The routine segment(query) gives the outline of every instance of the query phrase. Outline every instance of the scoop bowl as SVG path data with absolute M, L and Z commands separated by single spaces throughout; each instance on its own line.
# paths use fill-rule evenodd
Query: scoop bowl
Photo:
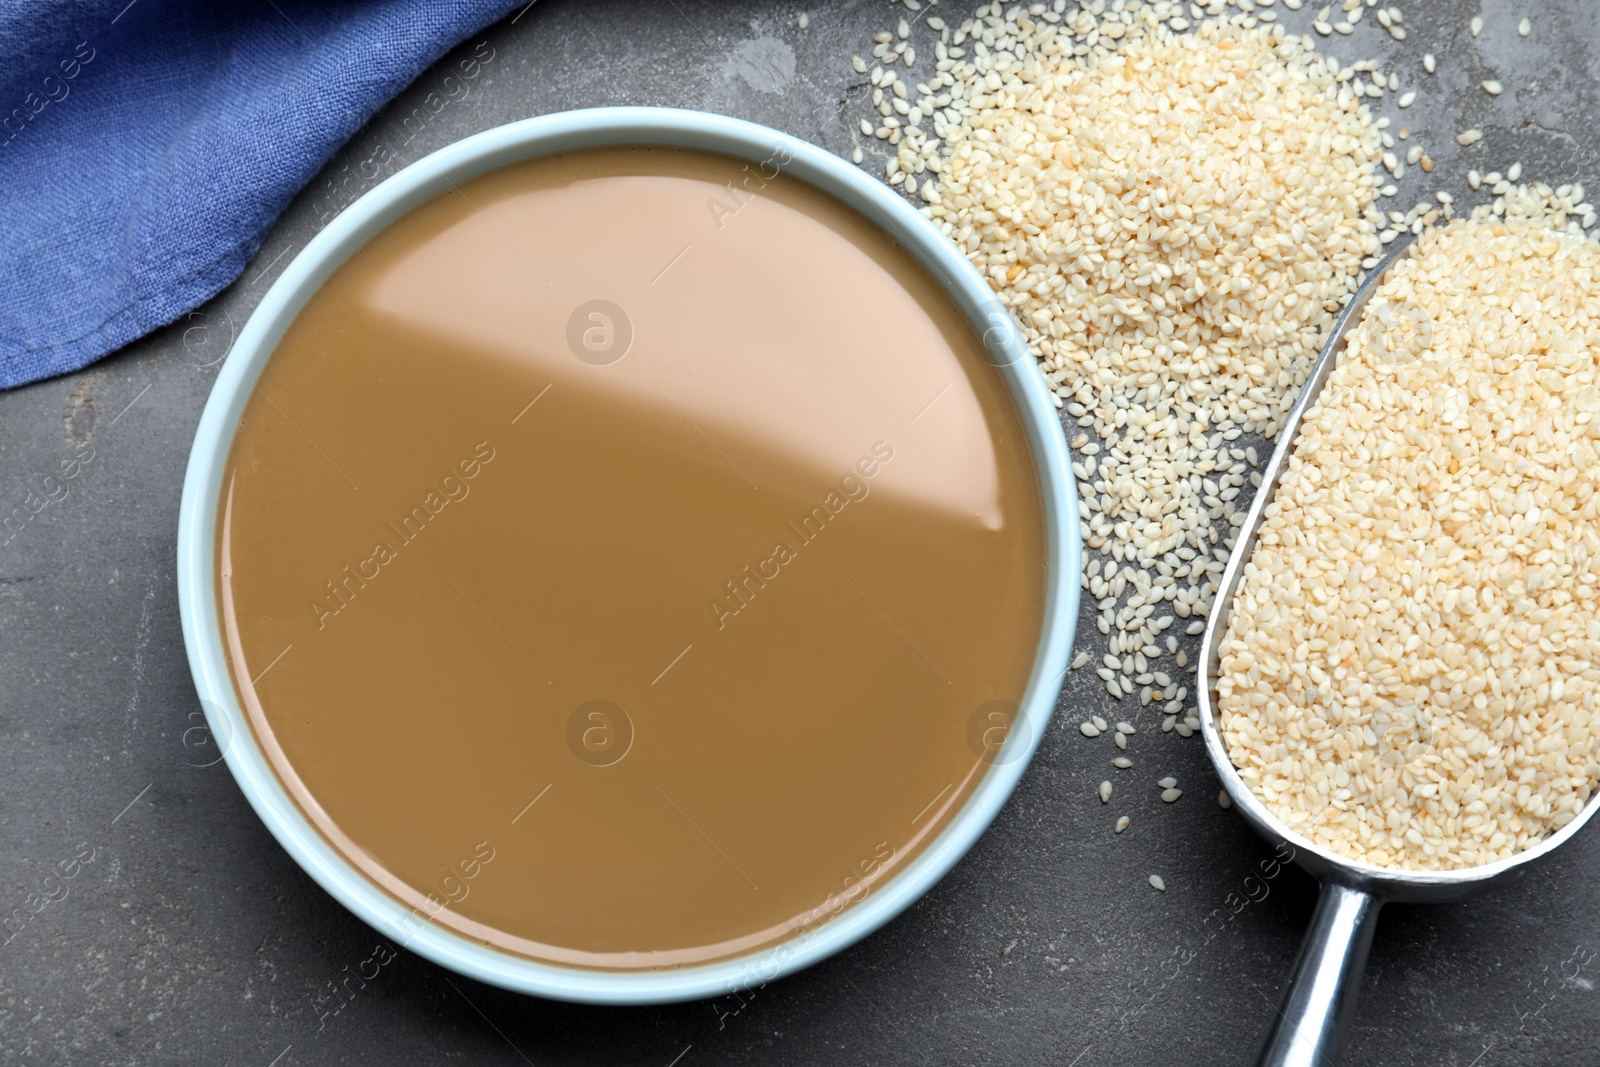
M 1394 263 L 1409 251 L 1408 242 L 1392 249 L 1369 274 L 1340 315 L 1280 433 L 1221 580 L 1198 656 L 1197 701 L 1205 747 L 1229 796 L 1251 827 L 1319 881 L 1322 890 L 1308 932 L 1292 967 L 1290 981 L 1266 1034 L 1258 1062 L 1261 1067 L 1331 1067 L 1342 1049 L 1381 906 L 1386 902 L 1447 903 L 1467 898 L 1524 873 L 1525 868 L 1566 843 L 1587 824 L 1599 804 L 1593 799 L 1566 825 L 1535 846 L 1501 861 L 1452 871 L 1412 871 L 1380 867 L 1340 855 L 1295 832 L 1270 811 L 1239 775 L 1231 760 L 1217 722 L 1219 646 L 1228 629 L 1233 599 L 1252 555 L 1263 518 L 1291 454 L 1300 426 L 1346 346 L 1346 339 Z

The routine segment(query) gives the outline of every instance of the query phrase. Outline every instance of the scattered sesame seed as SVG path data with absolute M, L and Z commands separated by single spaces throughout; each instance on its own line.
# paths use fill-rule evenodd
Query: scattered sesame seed
M 1098 791 L 1099 798 L 1102 804 L 1108 804 L 1114 790 L 1110 781 L 1103 781 L 1100 785 Z
M 1471 36 L 1475 38 L 1480 35 L 1484 27 L 1484 18 L 1480 15 L 1473 17 L 1470 23 L 1470 30 Z
M 1532 24 L 1530 18 L 1524 17 L 1519 23 L 1517 29 L 1519 36 L 1526 38 L 1532 33 Z
M 1424 68 L 1427 73 L 1431 74 L 1435 73 L 1437 62 L 1435 56 L 1431 53 L 1426 53 L 1423 57 L 1422 63 Z
M 799 29 L 804 30 L 808 28 L 810 19 L 808 13 L 802 13 L 798 16 L 797 25 Z
M 1089 722 L 1082 722 L 1079 727 L 1080 731 L 1084 736 L 1092 738 L 1100 735 L 1101 731 Z
M 1131 819 L 1127 816 L 1121 816 L 1116 821 L 1114 825 L 1114 834 L 1120 834 L 1126 830 L 1130 824 Z
M 1168 776 L 1158 780 L 1156 784 L 1160 788 L 1164 790 L 1174 788 L 1177 784 L 1176 778 Z
M 1481 88 L 1487 93 L 1494 96 L 1501 95 L 1504 91 L 1504 86 L 1499 80 L 1486 80 L 1481 83 Z
M 1401 108 L 1409 108 L 1415 101 L 1418 94 L 1414 91 L 1407 91 L 1397 99 L 1397 106 Z
M 1150 874 L 1148 880 L 1150 886 L 1160 892 L 1165 892 L 1166 888 L 1166 884 L 1162 878 L 1155 874 Z
M 1233 800 L 1225 789 L 1221 789 L 1218 794 L 1218 802 L 1220 807 L 1225 810 L 1233 807 Z
M 1119 769 L 1130 769 L 1133 765 L 1131 759 L 1120 756 L 1112 760 L 1113 766 Z
M 1464 131 L 1457 135 L 1456 139 L 1458 144 L 1464 147 L 1473 145 L 1482 140 L 1484 133 L 1480 130 L 1475 128 Z
M 1176 788 L 1171 788 L 1163 791 L 1160 795 L 1161 800 L 1165 803 L 1172 803 L 1176 801 L 1183 795 L 1181 790 Z

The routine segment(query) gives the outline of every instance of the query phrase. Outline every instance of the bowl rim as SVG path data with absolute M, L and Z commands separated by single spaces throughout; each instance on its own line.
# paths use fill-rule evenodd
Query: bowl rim
M 293 860 L 339 903 L 392 941 L 466 977 L 514 991 L 565 1001 L 602 1004 L 650 1004 L 702 998 L 751 988 L 811 965 L 859 941 L 914 903 L 965 855 L 1011 795 L 1049 723 L 1071 651 L 1080 602 L 1081 544 L 1077 499 L 1063 432 L 1053 399 L 1009 313 L 963 254 L 928 220 L 890 188 L 823 148 L 767 127 L 715 114 L 665 108 L 621 107 L 570 111 L 522 120 L 473 135 L 426 156 L 370 189 L 326 225 L 293 259 L 255 308 L 222 363 L 197 427 L 183 486 L 176 547 L 179 606 L 188 661 L 212 736 L 254 811 Z M 726 960 L 666 971 L 603 971 L 555 965 L 504 952 L 421 918 L 361 874 L 327 842 L 292 801 L 259 747 L 235 693 L 222 639 L 214 579 L 215 531 L 226 461 L 245 402 L 271 353 L 307 300 L 347 258 L 386 226 L 459 182 L 523 160 L 588 148 L 626 145 L 696 149 L 779 168 L 855 209 L 888 233 L 928 270 L 979 331 L 1015 402 L 1039 479 L 1047 548 L 1047 592 L 1037 655 L 1015 726 L 971 797 L 913 861 L 868 897 L 768 948 Z

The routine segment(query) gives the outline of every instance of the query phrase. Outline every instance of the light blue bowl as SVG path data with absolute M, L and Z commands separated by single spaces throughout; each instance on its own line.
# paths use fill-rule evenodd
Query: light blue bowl
M 613 1004 L 660 1003 L 713 996 L 758 985 L 822 960 L 870 934 L 917 900 L 964 855 L 994 818 L 1020 778 L 1049 720 L 1070 653 L 1079 605 L 1081 554 L 1077 502 L 1060 423 L 1052 399 L 1012 320 L 964 256 L 895 192 L 826 151 L 772 129 L 707 113 L 651 108 L 611 108 L 555 114 L 498 127 L 437 151 L 374 188 L 331 222 L 289 265 L 245 325 L 222 367 L 197 429 L 183 490 L 177 546 L 179 596 L 186 646 L 197 690 L 229 767 L 260 818 L 297 863 L 330 894 L 387 938 L 460 974 L 515 991 L 570 1001 Z M 235 693 L 222 641 L 215 582 L 214 542 L 225 460 L 249 393 L 279 340 L 309 298 L 348 257 L 391 223 L 459 182 L 532 157 L 617 144 L 702 149 L 754 163 L 775 159 L 784 171 L 848 204 L 879 225 L 923 264 L 973 320 L 1009 387 L 1028 435 L 1042 490 L 1047 531 L 1049 583 L 1040 646 L 1018 720 L 975 792 L 938 837 L 905 869 L 860 903 L 778 945 L 732 960 L 665 972 L 608 972 L 550 965 L 507 954 L 420 919 L 351 866 L 323 839 L 289 798 L 256 742 Z

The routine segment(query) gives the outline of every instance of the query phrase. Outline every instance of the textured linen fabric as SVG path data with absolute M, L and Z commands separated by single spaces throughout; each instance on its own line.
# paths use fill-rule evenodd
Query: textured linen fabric
M 457 43 L 520 5 L 512 0 L 319 2 L 289 0 L 7 0 L 0 2 L 0 389 L 72 371 L 171 321 L 213 296 L 240 274 L 289 200 L 373 113 Z

